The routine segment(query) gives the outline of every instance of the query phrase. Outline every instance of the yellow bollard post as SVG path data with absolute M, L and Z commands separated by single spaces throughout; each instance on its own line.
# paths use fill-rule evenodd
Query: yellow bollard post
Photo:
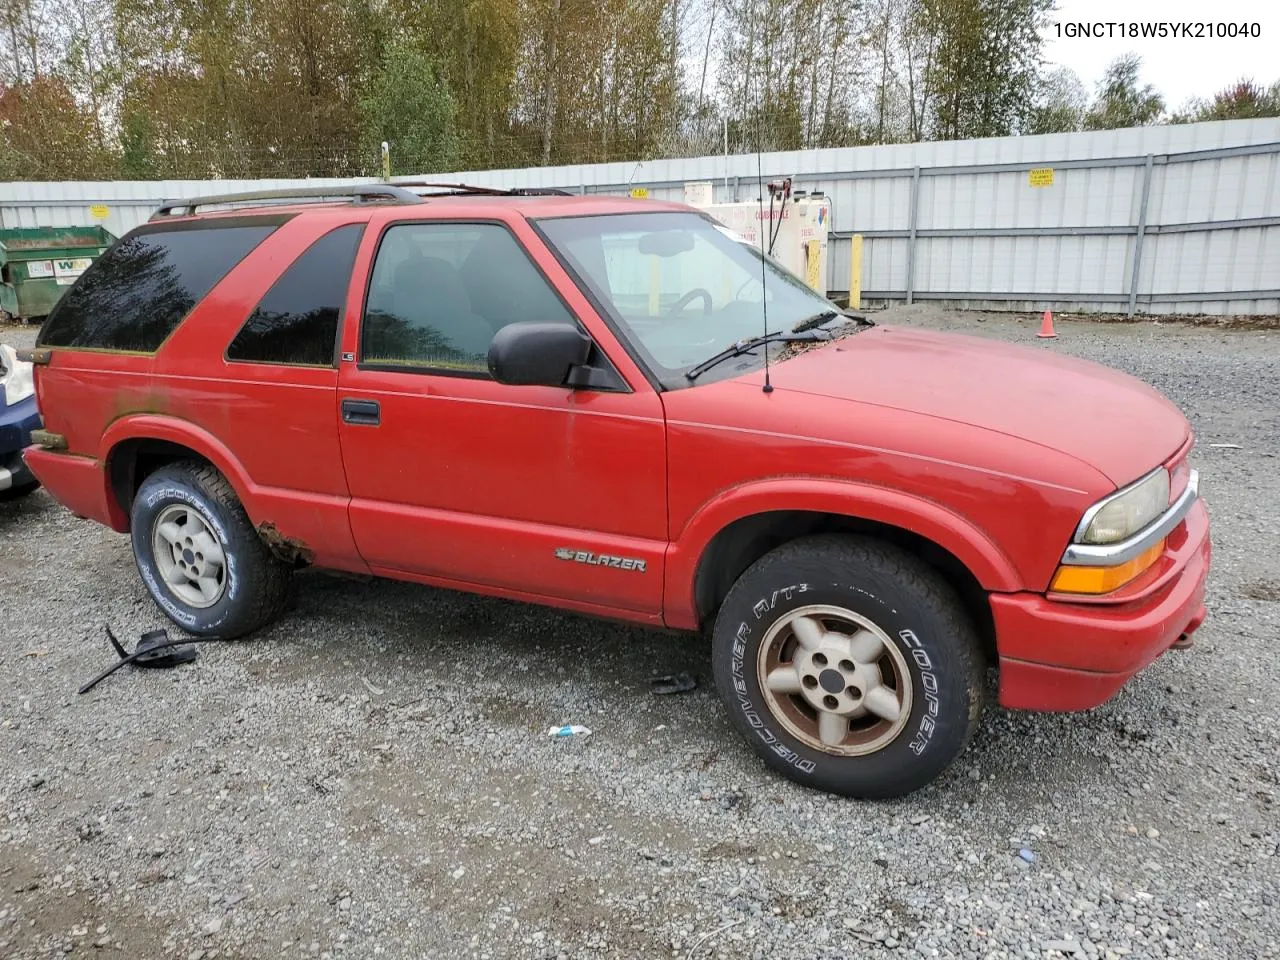
M 825 295 L 825 290 L 821 289 L 822 285 L 822 279 L 820 275 L 821 260 L 820 255 L 821 246 L 820 241 L 813 239 L 806 242 L 805 256 L 806 284 L 812 289 Z
M 859 234 L 854 234 L 851 239 L 850 282 L 848 309 L 859 310 L 861 305 L 862 262 L 863 248 L 863 236 Z
M 650 265 L 648 309 L 648 316 L 653 317 L 658 316 L 659 307 L 660 277 L 660 260 L 655 254 L 649 257 Z

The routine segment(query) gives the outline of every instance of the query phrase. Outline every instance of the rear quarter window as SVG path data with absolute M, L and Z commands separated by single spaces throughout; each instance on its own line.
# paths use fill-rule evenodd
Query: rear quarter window
M 319 238 L 293 262 L 273 285 L 239 331 L 227 349 L 227 360 L 234 361 L 302 365 L 334 366 L 338 330 L 358 244 L 364 228 L 361 223 L 339 227 Z
M 37 343 L 42 346 L 153 353 L 224 276 L 278 227 L 280 220 L 227 224 L 205 222 L 167 227 L 144 227 L 127 234 L 98 258 L 57 303 L 42 329 Z

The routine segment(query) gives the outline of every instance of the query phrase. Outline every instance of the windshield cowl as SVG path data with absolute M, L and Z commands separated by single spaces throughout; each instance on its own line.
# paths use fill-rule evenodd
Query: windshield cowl
M 723 361 L 759 350 L 766 350 L 774 343 L 789 343 L 827 341 L 833 338 L 828 332 L 812 328 L 807 328 L 801 331 L 775 331 L 735 343 L 687 370 L 685 374 L 686 379 L 692 381 L 705 372 Z

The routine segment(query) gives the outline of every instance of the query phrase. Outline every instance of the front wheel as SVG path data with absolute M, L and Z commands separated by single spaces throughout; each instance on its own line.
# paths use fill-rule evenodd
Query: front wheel
M 153 599 L 172 621 L 193 635 L 229 639 L 250 633 L 274 619 L 284 609 L 290 569 L 273 555 L 261 540 L 226 478 L 211 465 L 181 461 L 161 468 L 145 478 L 133 503 L 131 519 L 133 554 L 140 574 Z
M 955 593 L 925 563 L 897 547 L 867 538 L 827 535 L 792 541 L 761 558 L 731 587 L 713 629 L 713 665 L 717 686 L 732 721 L 766 763 L 792 780 L 824 791 L 861 798 L 890 798 L 908 794 L 936 778 L 963 750 L 980 717 L 983 692 L 981 654 L 972 625 Z

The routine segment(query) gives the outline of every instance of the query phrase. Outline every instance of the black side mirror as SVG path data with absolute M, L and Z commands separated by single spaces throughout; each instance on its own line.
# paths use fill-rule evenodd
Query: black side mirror
M 593 341 L 574 325 L 561 323 L 518 322 L 504 326 L 495 336 L 488 350 L 488 370 L 495 380 L 508 385 L 566 386 L 572 369 L 587 364 Z

